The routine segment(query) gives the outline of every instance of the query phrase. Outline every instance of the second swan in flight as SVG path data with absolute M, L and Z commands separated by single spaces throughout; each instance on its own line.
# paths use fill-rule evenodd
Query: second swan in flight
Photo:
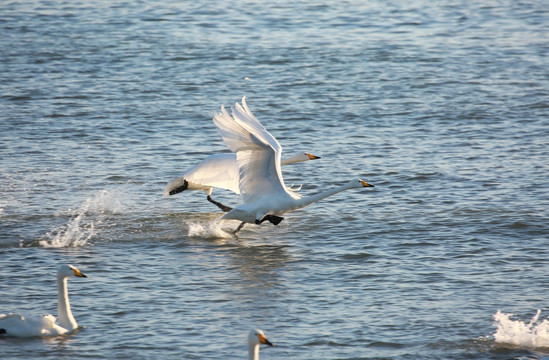
M 214 187 L 230 190 L 236 194 L 240 194 L 239 185 L 239 170 L 237 162 L 237 157 L 235 153 L 222 153 L 209 156 L 196 165 L 187 170 L 181 177 L 170 182 L 165 189 L 164 196 L 168 196 L 177 194 L 185 190 L 203 190 L 207 196 L 207 200 L 218 206 L 221 210 L 226 212 L 232 209 L 212 199 L 211 195 Z M 282 159 L 281 165 L 285 165 L 319 159 L 321 157 L 306 153 L 299 153 L 289 158 Z

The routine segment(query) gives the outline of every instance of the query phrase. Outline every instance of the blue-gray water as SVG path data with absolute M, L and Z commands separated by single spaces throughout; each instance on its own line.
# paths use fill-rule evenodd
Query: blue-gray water
M 276 347 L 261 350 L 262 359 L 540 359 L 549 356 L 549 348 L 515 346 L 494 341 L 494 316 L 498 309 L 526 322 L 541 308 L 541 319 L 549 316 L 549 7 L 545 1 L 277 1 L 28 1 L 1 1 L 0 7 L 0 312 L 56 313 L 55 267 L 64 262 L 78 266 L 89 278 L 68 281 L 73 313 L 83 329 L 68 337 L 27 340 L 0 338 L 0 358 L 183 359 L 234 359 L 247 357 L 246 333 L 253 326 L 262 328 Z M 311 194 L 358 177 L 377 185 L 372 189 L 353 189 L 288 215 L 280 225 L 246 226 L 237 239 L 224 234 L 215 220 L 220 214 L 198 191 L 162 198 L 165 184 L 205 157 L 226 150 L 211 120 L 221 105 L 230 106 L 246 95 L 250 108 L 283 146 L 286 154 L 309 150 L 323 160 L 284 167 L 286 184 L 303 184 L 301 194 Z M 216 189 L 213 197 L 229 205 L 238 204 L 238 196 Z M 238 223 L 223 223 L 225 230 L 234 229 Z

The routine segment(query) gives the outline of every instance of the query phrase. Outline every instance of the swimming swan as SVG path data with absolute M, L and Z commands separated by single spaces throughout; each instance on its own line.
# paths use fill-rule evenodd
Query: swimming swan
M 249 360 L 259 360 L 259 356 L 260 344 L 265 344 L 269 346 L 274 346 L 274 344 L 269 341 L 266 337 L 263 331 L 259 329 L 253 329 L 249 332 L 248 339 L 248 352 Z
M 240 195 L 239 184 L 239 172 L 236 155 L 235 153 L 222 153 L 208 156 L 196 165 L 187 170 L 181 177 L 170 182 L 167 186 L 164 192 L 164 196 L 168 196 L 177 194 L 185 190 L 204 190 L 207 196 L 207 200 L 218 206 L 221 210 L 226 212 L 232 209 L 212 199 L 211 194 L 214 187 L 226 189 L 234 192 Z M 287 159 L 282 159 L 281 165 L 285 165 L 319 159 L 321 157 L 306 153 L 299 153 Z
M 54 315 L 32 316 L 28 317 L 17 314 L 0 314 L 0 334 L 17 337 L 49 336 L 66 334 L 71 332 L 79 327 L 71 312 L 67 287 L 67 279 L 74 276 L 79 277 L 88 277 L 71 265 L 65 264 L 58 267 L 57 275 L 58 297 L 58 312 L 59 324 L 56 324 L 56 319 Z
M 249 109 L 243 96 L 241 105 L 237 102 L 232 109 L 232 117 L 222 105 L 221 112 L 215 115 L 213 120 L 228 148 L 236 154 L 237 161 L 239 168 L 239 187 L 244 203 L 224 214 L 220 219 L 234 219 L 242 222 L 235 232 L 239 231 L 245 223 L 251 223 L 260 224 L 267 220 L 277 226 L 283 219 L 282 215 L 287 212 L 302 208 L 327 197 L 348 189 L 374 186 L 360 179 L 353 180 L 344 185 L 302 199 L 296 192 L 287 189 L 283 181 L 280 165 L 282 149 L 277 140 L 266 130 Z

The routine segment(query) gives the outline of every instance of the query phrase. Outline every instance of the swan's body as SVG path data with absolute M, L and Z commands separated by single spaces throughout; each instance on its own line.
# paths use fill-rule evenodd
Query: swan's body
M 267 220 L 276 225 L 283 219 L 281 215 L 287 212 L 302 208 L 322 199 L 348 189 L 373 186 L 360 179 L 351 181 L 344 185 L 309 197 L 302 198 L 296 193 L 290 190 L 285 186 L 281 171 L 280 164 L 282 149 L 277 140 L 266 130 L 249 109 L 243 97 L 241 105 L 237 103 L 232 109 L 232 117 L 222 106 L 221 113 L 214 115 L 214 123 L 218 128 L 225 143 L 236 155 L 239 171 L 239 186 L 244 203 L 224 214 L 220 219 L 230 219 L 239 220 L 243 223 L 254 223 L 259 224 Z
M 269 346 L 274 346 L 274 344 L 269 341 L 266 337 L 263 331 L 259 329 L 253 329 L 249 332 L 248 339 L 248 350 L 249 360 L 259 360 L 259 356 L 260 344 L 265 344 Z
M 239 182 L 239 171 L 236 154 L 234 153 L 222 153 L 209 156 L 196 165 L 187 170 L 182 177 L 176 179 L 170 182 L 165 189 L 164 196 L 174 195 L 185 190 L 201 190 L 205 192 L 209 201 L 215 204 L 224 211 L 228 211 L 231 209 L 210 199 L 214 187 L 226 189 L 240 195 Z M 321 158 L 309 153 L 300 153 L 286 159 L 282 159 L 281 165 L 303 162 Z
M 58 268 L 57 275 L 58 297 L 58 324 L 56 324 L 56 318 L 52 315 L 34 316 L 28 317 L 17 314 L 0 314 L 0 334 L 9 336 L 22 337 L 44 336 L 59 335 L 70 333 L 79 327 L 71 311 L 68 295 L 67 284 L 68 277 L 76 276 L 77 277 L 88 277 L 83 274 L 75 267 L 71 265 L 62 265 Z

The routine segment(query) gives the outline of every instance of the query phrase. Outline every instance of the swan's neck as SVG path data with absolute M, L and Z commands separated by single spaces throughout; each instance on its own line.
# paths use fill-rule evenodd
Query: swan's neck
M 286 165 L 295 163 L 304 162 L 308 160 L 308 158 L 302 158 L 304 157 L 300 154 L 287 158 L 283 159 L 281 159 L 281 165 Z
M 65 277 L 59 276 L 57 281 L 58 283 L 58 319 L 60 326 L 66 329 L 70 332 L 74 330 L 78 327 L 77 323 L 74 318 L 71 311 L 70 306 L 68 295 L 67 282 L 67 278 Z
M 250 342 L 248 351 L 249 359 L 250 360 L 259 360 L 259 352 L 260 348 L 259 344 L 251 344 Z
M 305 207 L 313 203 L 346 190 L 356 187 L 353 181 L 346 184 L 338 187 L 336 187 L 328 190 L 317 194 L 312 196 L 305 197 L 297 200 L 296 203 L 297 206 L 296 209 Z

